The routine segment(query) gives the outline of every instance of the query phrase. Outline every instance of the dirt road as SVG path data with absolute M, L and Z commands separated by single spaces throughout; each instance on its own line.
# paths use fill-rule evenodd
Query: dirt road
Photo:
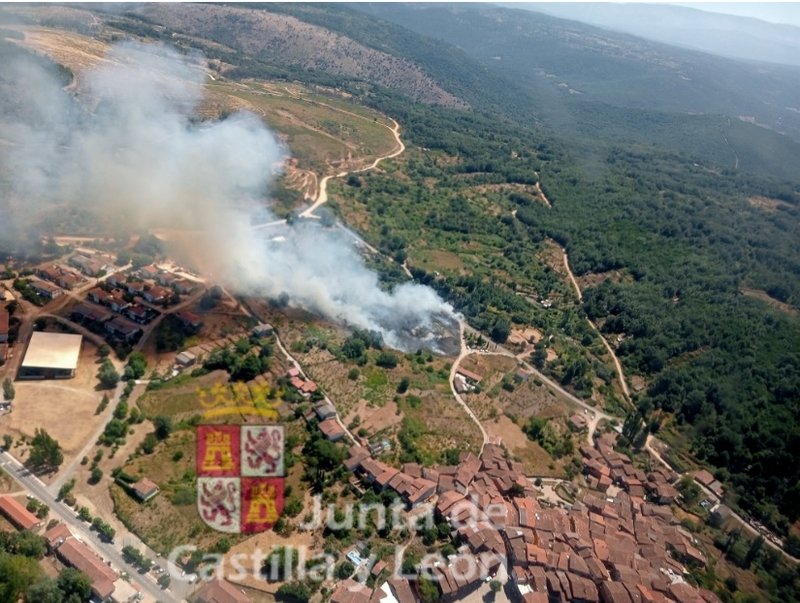
M 460 321 L 460 336 L 461 350 L 456 360 L 454 361 L 450 371 L 449 380 L 451 391 L 456 400 L 464 409 L 470 417 L 478 426 L 482 435 L 481 454 L 485 446 L 489 441 L 489 436 L 482 424 L 457 391 L 455 385 L 455 381 L 456 373 L 461 362 L 464 358 L 472 352 L 468 351 L 465 342 L 463 335 L 464 327 L 464 323 Z
M 630 401 L 630 392 L 626 380 L 623 369 L 613 349 L 595 324 L 587 317 L 587 321 L 595 332 L 598 334 L 611 357 L 618 375 L 618 380 L 622 390 L 627 400 Z M 582 303 L 582 292 L 569 266 L 568 256 L 565 250 L 562 249 L 564 266 L 575 290 L 579 301 Z
M 314 211 L 328 201 L 327 188 L 327 184 L 330 178 L 341 178 L 346 176 L 350 173 L 361 173 L 376 168 L 381 161 L 393 158 L 399 155 L 405 150 L 405 146 L 401 139 L 399 134 L 400 126 L 393 118 L 392 120 L 394 127 L 390 127 L 386 125 L 382 124 L 393 133 L 396 143 L 396 147 L 392 152 L 387 155 L 376 158 L 370 165 L 364 168 L 350 172 L 343 172 L 339 173 L 334 176 L 325 176 L 320 182 L 319 191 L 312 206 L 300 214 L 300 217 L 317 219 L 320 217 L 315 215 Z

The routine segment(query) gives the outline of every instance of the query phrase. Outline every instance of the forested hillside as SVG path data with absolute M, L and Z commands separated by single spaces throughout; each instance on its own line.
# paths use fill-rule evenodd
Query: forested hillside
M 740 293 L 742 287 L 763 289 L 775 298 L 800 308 L 800 257 L 795 242 L 800 234 L 800 195 L 794 186 L 731 171 L 719 172 L 681 156 L 644 147 L 619 147 L 612 143 L 584 140 L 574 152 L 557 140 L 522 132 L 511 124 L 406 103 L 386 97 L 376 106 L 403 122 L 406 137 L 416 145 L 458 158 L 444 166 L 432 158 L 410 161 L 401 170 L 415 183 L 436 179 L 432 191 L 420 185 L 395 184 L 383 202 L 372 187 L 358 191 L 372 216 L 371 232 L 386 231 L 409 242 L 409 262 L 413 267 L 415 240 L 424 231 L 426 240 L 453 233 L 494 246 L 503 257 L 495 263 L 545 297 L 552 291 L 552 273 L 529 261 L 547 236 L 566 246 L 576 274 L 622 270 L 633 278 L 586 289 L 584 309 L 606 334 L 624 336 L 618 351 L 629 373 L 644 375 L 650 385 L 638 403 L 655 431 L 671 418 L 689 435 L 696 457 L 724 470 L 717 475 L 735 486 L 742 505 L 784 531 L 800 512 L 800 468 L 790 460 L 800 441 L 800 321 L 794 312 L 784 312 Z M 439 282 L 418 270 L 417 277 L 435 284 L 476 324 L 489 330 L 498 309 L 514 321 L 570 329 L 576 339 L 584 336 L 576 322 L 551 323 L 538 312 L 525 314 L 519 296 L 510 295 L 509 284 L 495 279 L 488 294 L 482 281 L 462 277 Z M 540 182 L 553 208 L 515 194 L 495 199 L 501 210 L 487 219 L 486 209 L 464 199 L 465 188 L 494 183 L 530 183 L 533 170 L 540 170 Z M 782 201 L 773 212 L 749 201 L 759 196 Z M 379 189 L 386 176 L 366 176 Z M 575 159 L 593 156 L 592 165 Z M 558 376 L 562 378 L 568 367 L 560 366 Z

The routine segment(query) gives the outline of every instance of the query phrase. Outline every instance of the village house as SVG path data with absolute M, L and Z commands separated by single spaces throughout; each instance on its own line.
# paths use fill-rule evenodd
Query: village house
M 706 470 L 702 470 L 697 472 L 694 476 L 695 481 L 696 481 L 711 491 L 719 497 L 724 496 L 724 491 L 721 482 L 715 479 L 711 473 Z
M 87 575 L 92 582 L 92 594 L 101 601 L 111 596 L 115 588 L 114 583 L 118 577 L 117 573 L 107 565 L 85 545 L 74 537 L 69 537 L 56 548 L 56 553 L 63 563 Z
M 175 276 L 168 272 L 162 272 L 156 276 L 156 281 L 160 285 L 170 288 L 174 285 L 176 279 Z
M 158 286 L 153 286 L 148 289 L 144 290 L 142 294 L 145 300 L 152 304 L 161 303 L 169 299 L 172 294 L 171 290 Z
M 59 522 L 53 527 L 45 532 L 43 535 L 46 541 L 49 553 L 51 553 L 68 538 L 72 536 L 72 535 L 66 524 Z
M 175 363 L 182 367 L 189 367 L 195 364 L 197 359 L 195 354 L 188 351 L 184 351 L 176 355 Z
M 76 254 L 69 258 L 68 263 L 79 270 L 85 275 L 91 277 L 96 277 L 107 267 L 104 263 L 90 258 L 84 255 Z
M 145 324 L 150 321 L 154 314 L 153 310 L 145 306 L 131 305 L 125 311 L 126 316 L 133 321 L 139 324 Z
M 183 295 L 187 295 L 193 292 L 197 288 L 197 284 L 189 279 L 183 278 L 176 278 L 172 284 L 172 288 L 178 293 Z
M 154 482 L 147 478 L 143 477 L 131 486 L 132 491 L 141 502 L 146 502 L 154 497 L 159 491 L 158 485 Z
M 94 302 L 99 304 L 108 305 L 113 298 L 113 294 L 110 293 L 100 287 L 96 287 L 89 290 L 86 295 L 88 299 Z
M 336 416 L 336 411 L 332 404 L 324 402 L 319 404 L 314 407 L 314 411 L 317 417 L 321 421 L 331 418 Z
M 106 323 L 105 326 L 106 331 L 119 339 L 129 341 L 133 339 L 141 333 L 141 329 L 133 323 L 128 320 L 121 317 L 116 317 Z
M 152 265 L 148 265 L 143 267 L 138 270 L 139 275 L 144 279 L 148 279 L 151 280 L 156 278 L 160 272 L 160 271 L 156 266 Z
M 183 310 L 176 313 L 175 315 L 185 326 L 193 328 L 198 328 L 202 325 L 202 321 L 201 317 L 193 313 L 188 311 Z
M 459 367 L 456 372 L 456 374 L 460 375 L 466 379 L 468 384 L 472 385 L 476 385 L 480 383 L 482 379 L 482 376 L 468 370 Z
M 63 289 L 69 290 L 73 289 L 80 284 L 83 280 L 75 274 L 70 272 L 65 272 L 55 279 L 55 283 Z
M 113 286 L 121 288 L 125 288 L 127 283 L 128 277 L 125 272 L 118 272 L 106 278 L 106 281 Z
M 580 413 L 574 413 L 569 419 L 569 423 L 571 427 L 577 432 L 581 432 L 587 429 L 588 423 L 584 415 Z
M 335 418 L 329 418 L 319 422 L 319 428 L 327 440 L 333 441 L 337 441 L 343 438 L 345 434 L 344 430 Z
M 7 343 L 9 335 L 10 327 L 10 317 L 9 313 L 5 310 L 0 310 L 0 343 Z
M 55 282 L 62 274 L 62 269 L 54 265 L 49 266 L 41 267 L 36 270 L 36 275 L 40 278 L 51 282 Z
M 76 322 L 85 323 L 103 322 L 111 317 L 113 315 L 103 307 L 85 302 L 81 302 L 72 308 L 71 315 Z
M 204 584 L 197 593 L 194 600 L 198 603 L 251 603 L 251 598 L 244 594 L 241 590 L 225 580 L 220 578 L 216 578 Z
M 114 312 L 121 313 L 131 305 L 130 303 L 126 301 L 122 293 L 118 292 L 113 292 L 110 299 L 108 302 L 108 305 Z
M 125 287 L 128 293 L 135 296 L 140 296 L 144 293 L 145 283 L 138 281 L 133 281 L 125 284 Z
M 41 521 L 14 498 L 8 495 L 0 496 L 0 512 L 19 530 L 32 530 L 41 525 Z
M 52 284 L 44 281 L 32 279 L 29 284 L 29 287 L 37 294 L 41 297 L 47 299 L 54 299 L 63 294 L 63 290 Z

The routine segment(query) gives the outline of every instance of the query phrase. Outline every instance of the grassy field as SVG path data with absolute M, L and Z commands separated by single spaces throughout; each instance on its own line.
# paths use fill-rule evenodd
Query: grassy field
M 359 106 L 342 102 L 334 97 L 295 86 L 291 89 L 268 82 L 235 83 L 227 82 L 215 82 L 208 85 L 208 91 L 239 99 L 250 110 L 262 116 L 265 122 L 278 132 L 298 160 L 298 168 L 314 171 L 321 175 L 337 173 L 343 169 L 356 169 L 364 167 L 377 157 L 388 153 L 395 148 L 396 144 L 387 119 L 375 112 Z

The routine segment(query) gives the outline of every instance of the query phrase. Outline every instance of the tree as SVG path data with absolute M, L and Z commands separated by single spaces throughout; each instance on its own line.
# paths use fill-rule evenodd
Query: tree
M 41 576 L 42 570 L 36 558 L 10 554 L 2 552 L 0 556 L 0 601 L 16 602 L 22 594 L 26 592 Z
M 15 392 L 13 384 L 10 378 L 6 377 L 4 380 L 2 385 L 3 393 L 3 397 L 5 401 L 9 402 L 13 401 L 15 396 Z
M 171 583 L 171 579 L 170 574 L 165 572 L 160 575 L 157 581 L 158 585 L 163 589 L 167 589 Z
M 32 603 L 63 603 L 64 599 L 64 593 L 59 587 L 57 581 L 50 577 L 46 577 L 31 585 L 26 592 L 25 600 Z
M 497 580 L 491 580 L 489 584 L 491 591 L 496 594 L 500 591 L 502 587 L 501 583 Z
M 155 429 L 155 436 L 160 440 L 166 439 L 170 434 L 173 428 L 172 422 L 170 417 L 166 415 L 157 415 L 153 421 Z
M 690 507 L 694 505 L 699 499 L 702 493 L 701 489 L 694 481 L 690 475 L 684 475 L 675 487 L 680 493 L 685 504 Z
M 294 548 L 278 547 L 271 552 L 269 557 L 265 560 L 262 568 L 262 572 L 268 581 L 283 581 L 292 575 L 297 567 L 299 556 L 298 550 Z
M 35 467 L 40 468 L 57 469 L 63 462 L 63 455 L 59 443 L 47 433 L 44 429 L 36 428 L 34 437 L 31 442 L 31 447 L 29 461 Z
M 20 555 L 37 559 L 43 558 L 47 551 L 46 542 L 44 538 L 31 532 L 25 531 L 20 532 L 15 532 L 6 536 L 4 533 L 4 544 L 2 548 L 8 552 L 16 555 Z
M 151 454 L 154 450 L 157 445 L 158 441 L 153 433 L 147 435 L 142 443 L 142 449 L 145 454 Z
M 58 499 L 63 499 L 68 497 L 75 485 L 76 480 L 73 478 L 61 485 L 58 495 Z
M 399 360 L 397 356 L 390 352 L 381 352 L 376 358 L 375 362 L 377 366 L 390 369 L 395 368 L 398 364 Z
M 311 592 L 307 586 L 301 583 L 293 582 L 292 583 L 282 584 L 277 591 L 278 596 L 283 600 L 295 603 L 308 603 L 311 597 Z
M 397 394 L 405 394 L 408 389 L 410 385 L 410 379 L 406 376 L 404 376 L 399 383 L 396 390 Z
M 145 356 L 140 352 L 134 352 L 130 354 L 124 372 L 124 376 L 125 380 L 140 379 L 145 374 L 147 365 Z
M 89 480 L 87 481 L 91 484 L 96 484 L 102 479 L 103 475 L 103 471 L 98 467 L 94 467 L 91 471 Z
M 77 600 L 82 601 L 88 601 L 91 596 L 91 579 L 85 574 L 73 568 L 66 568 L 61 571 L 57 580 L 59 588 L 62 590 L 65 596 L 65 601 L 69 601 L 71 597 L 77 596 Z
M 420 575 L 418 582 L 418 586 L 421 599 L 424 603 L 432 603 L 440 599 L 440 594 L 439 589 L 435 582 L 427 575 Z
M 119 381 L 121 377 L 107 357 L 103 362 L 100 368 L 97 376 L 102 386 L 106 388 L 113 388 Z
M 341 580 L 345 580 L 351 576 L 355 570 L 354 566 L 349 560 L 345 560 L 340 564 L 336 567 L 335 574 L 336 577 Z
M 11 447 L 13 443 L 13 437 L 9 434 L 4 434 L 3 437 L 4 449 L 8 451 Z
M 98 352 L 99 356 L 104 359 L 108 357 L 110 354 L 111 350 L 110 346 L 106 344 L 103 344 L 99 347 Z
M 490 335 L 493 341 L 502 344 L 506 342 L 510 334 L 511 329 L 511 325 L 508 319 L 503 316 L 499 316 L 492 326 Z

